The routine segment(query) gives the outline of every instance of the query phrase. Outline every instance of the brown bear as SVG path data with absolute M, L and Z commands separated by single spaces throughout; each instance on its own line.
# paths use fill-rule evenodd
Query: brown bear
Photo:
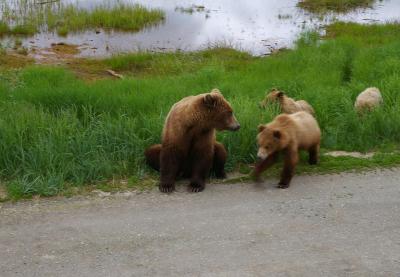
M 284 154 L 284 166 L 280 181 L 278 185 L 279 188 L 288 188 L 291 180 L 294 174 L 295 167 L 299 158 L 299 150 L 305 150 L 309 152 L 309 164 L 316 164 L 318 161 L 321 133 L 318 123 L 313 116 L 306 112 L 299 112 L 292 114 L 282 114 L 277 116 L 271 123 L 264 125 L 259 125 L 257 140 L 259 148 L 258 153 L 259 162 L 257 162 L 252 176 L 258 181 L 262 172 L 276 162 L 281 152 Z
M 225 178 L 226 176 L 224 169 L 227 153 L 224 146 L 216 141 L 216 130 L 228 130 L 235 131 L 239 129 L 240 125 L 233 114 L 233 111 L 230 105 L 225 99 L 219 90 L 215 89 L 208 93 L 186 97 L 180 101 L 173 105 L 166 119 L 162 134 L 162 144 L 153 145 L 145 151 L 146 162 L 153 168 L 160 171 L 161 178 L 159 186 L 160 191 L 167 193 L 174 191 L 176 178 L 181 175 L 190 179 L 190 187 L 192 192 L 199 192 L 205 189 L 205 180 L 209 175 L 212 168 L 217 178 Z
M 277 102 L 280 104 L 281 111 L 284 113 L 291 114 L 296 112 L 303 111 L 310 113 L 311 115 L 315 115 L 315 112 L 311 105 L 304 100 L 300 100 L 296 101 L 293 99 L 285 95 L 285 93 L 276 89 L 272 89 L 272 91 L 267 94 L 266 94 L 265 98 L 260 104 L 261 107 L 264 108 L 266 107 L 268 103 L 272 103 Z

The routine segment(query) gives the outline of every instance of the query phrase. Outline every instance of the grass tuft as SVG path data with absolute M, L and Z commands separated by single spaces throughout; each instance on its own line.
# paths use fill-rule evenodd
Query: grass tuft
M 364 8 L 371 7 L 375 0 L 301 0 L 297 5 L 301 8 L 314 13 L 324 13 L 332 11 L 338 13 L 343 13 L 359 8 Z
M 138 31 L 144 28 L 158 24 L 163 21 L 165 17 L 165 13 L 158 9 L 148 9 L 140 4 L 131 5 L 120 3 L 114 6 L 110 6 L 105 4 L 98 6 L 91 10 L 79 8 L 72 4 L 67 5 L 51 3 L 40 5 L 26 3 L 26 0 L 17 0 L 22 2 L 15 5 L 22 10 L 16 10 L 6 5 L 2 6 L 2 15 L 0 18 L 0 35 L 32 35 L 43 30 L 55 31 L 61 36 L 65 36 L 70 32 L 76 32 L 85 30 L 101 28 L 107 30 Z
M 0 20 L 0 35 L 4 35 L 9 33 L 10 32 L 10 28 L 8 24 Z

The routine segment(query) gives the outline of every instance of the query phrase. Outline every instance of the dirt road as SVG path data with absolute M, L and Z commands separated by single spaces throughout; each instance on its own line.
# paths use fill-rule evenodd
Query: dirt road
M 400 168 L 359 174 L 347 174 L 316 176 L 296 176 L 289 190 L 280 190 L 273 187 L 277 180 L 267 180 L 262 184 L 209 185 L 203 193 L 191 194 L 185 192 L 185 187 L 180 187 L 178 192 L 171 195 L 164 195 L 155 191 L 138 194 L 125 193 L 118 196 L 44 200 L 2 204 L 0 211 L 0 276 L 197 276 L 400 276 Z

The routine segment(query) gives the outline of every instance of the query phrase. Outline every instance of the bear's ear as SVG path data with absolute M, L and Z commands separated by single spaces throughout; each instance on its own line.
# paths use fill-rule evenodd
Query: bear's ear
M 206 94 L 203 99 L 203 103 L 204 103 L 206 107 L 211 108 L 215 108 L 217 104 L 218 99 L 217 98 L 217 97 L 210 94 Z
M 215 88 L 213 89 L 212 89 L 211 93 L 217 93 L 222 95 L 221 91 L 219 89 Z
M 266 128 L 265 125 L 260 124 L 259 126 L 258 124 L 258 132 L 260 133 L 261 132 Z
M 274 130 L 273 133 L 274 138 L 278 140 L 280 140 L 281 136 L 281 132 L 278 130 Z
M 277 93 L 278 98 L 279 97 L 280 98 L 284 96 L 284 92 L 280 91 Z

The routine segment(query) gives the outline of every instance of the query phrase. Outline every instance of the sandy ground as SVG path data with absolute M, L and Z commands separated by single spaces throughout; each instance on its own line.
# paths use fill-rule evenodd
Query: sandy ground
M 281 190 L 274 188 L 276 180 L 267 180 L 262 184 L 209 185 L 203 193 L 189 194 L 183 186 L 175 194 L 163 195 L 156 191 L 138 194 L 127 193 L 103 197 L 75 197 L 71 199 L 56 199 L 0 204 L 0 276 L 237 276 L 400 276 L 400 168 L 357 174 L 346 174 L 315 176 L 296 176 L 289 190 Z

